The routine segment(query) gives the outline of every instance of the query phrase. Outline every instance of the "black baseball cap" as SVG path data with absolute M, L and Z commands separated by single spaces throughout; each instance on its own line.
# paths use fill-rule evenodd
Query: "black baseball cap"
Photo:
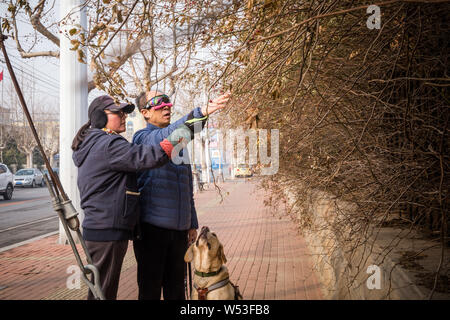
M 91 103 L 88 110 L 88 114 L 89 118 L 90 118 L 94 110 L 109 110 L 115 112 L 122 111 L 126 113 L 130 113 L 134 111 L 135 107 L 133 104 L 123 103 L 121 103 L 118 105 L 115 103 L 113 98 L 108 95 L 104 95 L 94 99 Z

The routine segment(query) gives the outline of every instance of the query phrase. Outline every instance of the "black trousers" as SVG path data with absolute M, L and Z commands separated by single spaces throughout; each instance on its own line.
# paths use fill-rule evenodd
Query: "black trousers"
M 185 300 L 184 278 L 186 267 L 184 260 L 184 256 L 187 249 L 188 235 L 188 231 L 182 231 L 165 229 L 154 226 L 147 223 L 141 223 L 141 240 L 134 240 L 133 245 L 137 263 L 137 280 L 139 289 L 138 300 L 160 300 L 161 296 L 161 287 L 163 290 L 163 296 L 164 300 Z
M 93 263 L 99 271 L 101 287 L 106 300 L 116 300 L 122 264 L 128 247 L 128 240 L 124 240 L 122 241 L 111 241 L 105 242 L 89 241 L 85 241 L 88 251 L 91 256 Z M 88 300 L 95 300 L 94 296 L 89 289 Z

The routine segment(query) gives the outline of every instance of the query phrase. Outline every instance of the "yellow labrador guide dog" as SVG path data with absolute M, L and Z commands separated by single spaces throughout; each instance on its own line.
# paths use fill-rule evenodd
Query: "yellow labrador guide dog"
M 191 262 L 194 267 L 194 273 L 193 284 L 195 289 L 191 294 L 191 300 L 242 300 L 242 297 L 237 286 L 233 285 L 229 279 L 228 268 L 224 265 L 227 261 L 224 253 L 223 246 L 219 241 L 215 233 L 210 232 L 209 227 L 203 227 L 196 241 L 188 249 L 184 258 L 185 262 Z

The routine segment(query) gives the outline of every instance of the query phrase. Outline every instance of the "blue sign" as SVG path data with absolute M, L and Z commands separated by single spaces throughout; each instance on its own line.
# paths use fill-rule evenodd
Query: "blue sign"
M 220 158 L 212 158 L 211 161 L 211 167 L 214 171 L 215 170 L 219 169 Z M 220 164 L 220 168 L 223 168 L 223 164 Z

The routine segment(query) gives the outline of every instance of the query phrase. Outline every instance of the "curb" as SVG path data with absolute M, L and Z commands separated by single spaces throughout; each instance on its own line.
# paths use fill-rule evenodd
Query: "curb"
M 20 246 L 31 243 L 32 242 L 48 237 L 59 233 L 59 230 L 49 233 L 45 234 L 29 239 L 15 244 L 0 248 L 0 253 L 4 252 L 8 250 L 13 249 Z

